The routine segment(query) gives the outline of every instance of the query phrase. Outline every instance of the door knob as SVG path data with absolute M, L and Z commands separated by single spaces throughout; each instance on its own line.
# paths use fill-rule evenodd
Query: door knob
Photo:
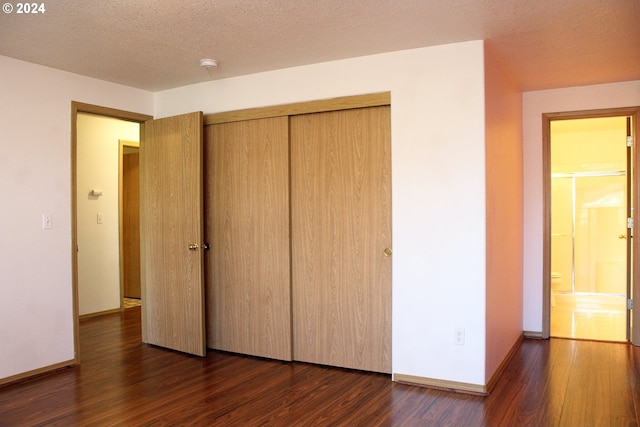
M 617 237 L 620 239 L 626 239 L 626 235 L 622 234 L 621 234 Z
M 385 248 L 384 251 L 384 255 L 387 257 L 391 256 L 392 252 L 393 251 L 389 248 Z
M 209 250 L 211 246 L 209 243 L 205 243 L 201 245 L 195 244 L 197 243 L 193 243 L 188 246 L 188 248 L 189 250 L 196 251 L 200 248 L 202 248 L 206 250 Z

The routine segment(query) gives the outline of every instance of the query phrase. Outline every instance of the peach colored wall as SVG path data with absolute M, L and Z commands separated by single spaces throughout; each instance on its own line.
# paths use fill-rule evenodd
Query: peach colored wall
M 486 182 L 486 254 L 487 258 L 486 281 L 486 382 L 490 379 L 522 333 L 522 229 L 523 205 L 522 182 L 522 144 L 521 93 L 489 52 L 485 51 L 485 88 Z

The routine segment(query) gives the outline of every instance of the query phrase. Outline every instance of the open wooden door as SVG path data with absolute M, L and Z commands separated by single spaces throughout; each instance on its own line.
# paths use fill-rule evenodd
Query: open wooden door
M 140 149 L 141 261 L 143 342 L 201 356 L 206 355 L 203 255 L 203 161 L 202 157 L 203 137 L 203 119 L 201 111 L 179 116 L 148 121 L 143 124 L 144 139 Z
M 141 299 L 140 276 L 140 207 L 139 192 L 140 188 L 139 173 L 139 147 L 123 146 L 123 151 L 121 159 L 122 177 L 122 201 L 121 222 L 122 226 L 121 239 L 121 260 L 123 297 Z

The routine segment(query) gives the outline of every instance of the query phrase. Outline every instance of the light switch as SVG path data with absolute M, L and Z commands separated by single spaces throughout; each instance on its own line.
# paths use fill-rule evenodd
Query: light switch
M 51 213 L 43 213 L 42 216 L 42 228 L 45 229 L 51 229 L 52 227 L 52 217 Z
M 97 224 L 102 224 L 103 220 L 103 216 L 102 212 L 98 212 L 97 215 Z

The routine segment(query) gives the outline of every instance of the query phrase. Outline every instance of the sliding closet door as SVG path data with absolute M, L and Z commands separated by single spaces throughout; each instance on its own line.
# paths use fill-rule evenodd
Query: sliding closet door
M 289 190 L 288 117 L 270 118 L 205 126 L 205 236 L 212 246 L 207 255 L 206 270 L 208 322 L 208 346 L 215 349 L 291 361 L 290 243 L 289 226 Z
M 367 108 L 294 116 L 290 118 L 291 152 L 293 355 L 295 360 L 387 373 L 391 372 L 391 264 L 390 107 Z

